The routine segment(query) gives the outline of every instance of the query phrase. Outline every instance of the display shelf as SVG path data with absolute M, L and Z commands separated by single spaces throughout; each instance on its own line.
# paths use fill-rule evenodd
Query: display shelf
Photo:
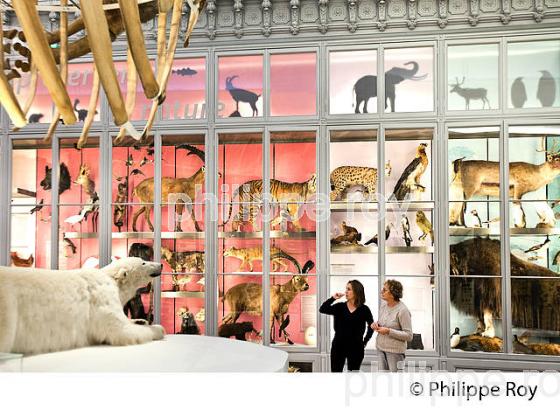
M 279 238 L 288 239 L 311 239 L 316 237 L 316 231 L 292 232 L 274 231 L 270 231 L 270 238 L 275 239 Z M 263 238 L 263 232 L 262 231 L 258 232 L 218 232 L 218 238 L 231 238 L 254 239 L 259 239 Z
M 162 291 L 161 293 L 161 297 L 164 298 L 172 299 L 187 298 L 204 298 L 205 294 L 205 292 L 190 291 Z
M 206 233 L 202 232 L 161 232 L 161 239 L 204 239 Z M 112 232 L 111 237 L 114 239 L 154 239 L 154 232 L 148 232 Z M 73 239 L 83 239 L 98 238 L 98 232 L 88 232 L 84 233 L 76 232 L 64 232 L 64 238 Z
M 366 254 L 376 254 L 379 252 L 379 248 L 375 246 L 351 245 L 331 245 L 331 253 L 338 254 L 355 254 L 359 253 Z M 418 253 L 423 254 L 434 253 L 434 247 L 430 246 L 426 247 L 418 246 L 413 246 L 409 247 L 403 246 L 385 246 L 385 253 L 388 254 Z
M 349 202 L 337 201 L 331 203 L 330 208 L 331 212 L 342 212 L 350 210 L 357 211 L 378 211 L 378 204 L 374 202 L 361 202 L 355 201 Z M 399 212 L 416 211 L 421 210 L 426 211 L 434 209 L 434 202 L 390 202 L 386 204 L 386 211 L 391 212 L 395 211 Z
M 498 227 L 494 228 L 480 228 L 458 227 L 449 227 L 449 236 L 499 236 L 501 231 Z M 523 235 L 534 236 L 560 235 L 560 228 L 510 228 L 510 236 L 525 236 Z

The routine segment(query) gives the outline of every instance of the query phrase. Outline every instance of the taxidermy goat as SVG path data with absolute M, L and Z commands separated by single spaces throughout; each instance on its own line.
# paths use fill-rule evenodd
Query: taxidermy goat
M 376 192 L 376 188 L 378 176 L 376 168 L 351 166 L 342 166 L 334 169 L 330 174 L 330 186 L 331 184 L 330 200 L 334 201 L 344 197 L 347 190 L 352 187 L 357 186 L 364 186 L 367 200 L 375 200 L 374 196 Z M 392 168 L 389 160 L 385 166 L 385 175 L 390 176 Z
M 428 157 L 426 153 L 427 143 L 421 143 L 417 148 L 415 157 L 409 164 L 403 172 L 396 184 L 392 195 L 399 201 L 403 201 L 407 195 L 413 192 L 425 192 L 425 187 L 420 184 L 420 179 L 427 169 L 429 164 Z
M 256 105 L 258 100 L 261 95 L 250 91 L 238 88 L 233 85 L 233 80 L 240 76 L 234 75 L 226 78 L 226 89 L 230 94 L 236 103 L 236 112 L 240 113 L 239 112 L 239 102 L 244 102 L 249 104 L 252 110 L 253 117 L 258 115 L 258 109 Z
M 263 248 L 259 246 L 248 248 L 237 248 L 233 246 L 223 252 L 224 257 L 234 257 L 241 260 L 242 262 L 238 269 L 243 269 L 247 264 L 250 272 L 253 272 L 253 261 L 263 261 Z M 297 269 L 298 273 L 302 273 L 302 269 L 298 261 L 292 256 L 285 252 L 281 249 L 276 247 L 270 247 L 270 258 L 272 265 L 272 270 L 276 272 L 278 266 L 282 266 L 286 272 L 289 266 L 281 260 L 286 259 L 292 262 Z M 310 264 L 312 265 L 309 271 L 314 265 L 313 261 L 308 261 L 304 267 Z
M 359 233 L 357 229 L 353 227 L 347 225 L 345 221 L 342 221 L 341 226 L 342 226 L 343 234 L 331 239 L 331 245 L 343 244 L 358 244 L 362 237 L 361 233 Z
M 169 195 L 178 194 L 184 195 L 186 199 L 194 202 L 197 188 L 203 187 L 205 178 L 205 168 L 203 164 L 194 174 L 187 178 L 177 178 L 165 177 L 161 178 L 161 184 L 162 202 L 165 203 L 169 202 Z M 137 197 L 144 205 L 134 212 L 132 226 L 133 232 L 137 231 L 136 226 L 137 220 L 140 214 L 144 213 L 144 217 L 151 231 L 155 230 L 150 219 L 150 214 L 154 201 L 154 178 L 152 177 L 143 180 L 133 191 L 133 196 Z M 200 158 L 204 165 L 205 156 L 204 152 L 193 146 L 186 144 L 185 145 L 189 151 Z M 175 205 L 175 216 L 182 216 L 186 203 L 182 199 L 178 199 Z M 194 207 L 191 204 L 191 217 L 197 232 L 202 231 L 196 219 Z M 176 218 L 175 231 L 182 232 L 181 223 L 181 218 Z
M 256 334 L 260 334 L 254 327 L 252 322 L 242 322 L 236 323 L 223 324 L 219 327 L 218 332 L 218 336 L 228 338 L 235 336 L 236 340 L 246 341 L 246 333 L 251 332 Z
M 176 315 L 182 318 L 181 327 L 181 331 L 180 329 L 179 334 L 187 334 L 200 335 L 200 329 L 197 324 L 195 320 L 194 315 L 190 312 L 188 308 L 180 308 Z
M 271 201 L 285 204 L 286 210 L 281 210 L 280 215 L 274 218 L 270 223 L 271 229 L 281 224 L 286 215 L 292 223 L 296 231 L 302 231 L 303 229 L 299 222 L 299 212 L 300 203 L 307 201 L 310 197 L 316 193 L 316 174 L 312 174 L 310 178 L 306 181 L 302 182 L 289 183 L 274 179 L 270 179 L 270 189 Z M 248 215 L 248 220 L 254 231 L 257 231 L 255 224 L 255 218 L 260 206 L 260 202 L 262 199 L 263 179 L 249 181 L 244 183 L 233 192 L 230 204 L 228 217 L 220 227 L 225 226 L 231 218 L 234 198 L 238 196 L 240 205 L 238 214 L 233 218 L 232 231 L 239 231 L 246 215 L 245 209 L 248 205 L 249 210 Z
M 502 318 L 501 293 L 501 277 L 477 278 L 467 278 L 471 275 L 500 276 L 500 241 L 477 237 L 450 246 L 451 302 L 459 311 L 476 319 L 478 324 L 477 334 L 488 337 L 494 337 L 493 318 Z M 544 279 L 559 277 L 556 273 L 542 266 L 529 262 L 510 254 L 511 262 L 511 279 L 512 321 L 512 326 L 522 328 L 560 331 L 560 317 L 553 307 L 558 306 L 560 294 L 560 281 Z M 544 277 L 541 279 L 521 279 L 527 276 Z M 464 303 L 473 299 L 475 303 Z
M 58 189 L 59 195 L 71 188 L 71 178 L 70 173 L 65 163 L 60 163 L 59 185 Z M 52 180 L 52 169 L 47 164 L 45 167 L 45 177 L 41 180 L 40 185 L 46 192 L 52 188 L 51 182 Z
M 460 158 L 453 161 L 453 175 L 450 190 L 450 201 L 463 201 L 468 200 L 474 196 L 482 196 L 499 197 L 500 177 L 499 162 L 480 160 L 466 160 Z M 560 152 L 556 151 L 553 144 L 552 150 L 537 149 L 537 152 L 546 152 L 546 161 L 538 165 L 525 162 L 510 162 L 509 167 L 509 196 L 521 207 L 520 201 L 526 193 L 533 192 L 550 183 L 560 174 Z M 464 219 L 464 202 L 450 203 L 449 224 L 465 226 Z
M 290 304 L 300 292 L 308 291 L 309 287 L 306 273 L 312 268 L 313 264 L 305 263 L 303 274 L 292 276 L 288 282 L 281 284 L 272 285 L 270 289 L 271 337 L 271 343 L 274 343 L 274 334 L 275 322 L 281 327 L 285 323 L 286 317 Z M 223 297 L 224 301 L 228 303 L 230 313 L 223 318 L 223 324 L 235 323 L 241 314 L 245 312 L 251 315 L 261 316 L 262 312 L 262 285 L 258 283 L 241 283 L 229 289 Z M 293 345 L 288 333 L 284 328 L 282 333 L 286 342 Z

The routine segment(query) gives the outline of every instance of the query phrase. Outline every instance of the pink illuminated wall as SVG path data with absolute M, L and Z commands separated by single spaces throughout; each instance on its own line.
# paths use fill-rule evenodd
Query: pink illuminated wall
M 259 96 L 256 102 L 257 115 L 254 115 L 253 109 L 249 103 L 240 101 L 239 106 L 239 113 L 241 117 L 263 116 L 263 58 L 260 54 L 254 56 L 223 56 L 218 58 L 218 99 L 217 114 L 218 118 L 233 116 L 236 110 L 236 104 L 230 93 L 226 88 L 226 79 L 229 77 L 238 76 L 232 82 L 233 87 L 247 91 L 254 94 L 255 98 Z
M 166 99 L 163 105 L 162 112 L 162 118 L 165 120 L 172 119 L 203 119 L 207 117 L 206 98 L 206 59 L 202 57 L 200 58 L 195 58 L 174 60 L 172 71 L 166 91 Z
M 316 115 L 316 88 L 317 84 L 316 69 L 316 53 L 299 53 L 297 54 L 276 54 L 271 56 L 270 63 L 270 84 L 271 116 L 302 115 Z

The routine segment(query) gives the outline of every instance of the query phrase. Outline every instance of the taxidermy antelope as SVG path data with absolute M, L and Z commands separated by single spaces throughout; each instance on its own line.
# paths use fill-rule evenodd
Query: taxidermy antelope
M 465 78 L 464 76 L 461 84 L 456 76 L 456 84 L 449 84 L 452 88 L 449 93 L 456 93 L 460 96 L 465 100 L 465 109 L 468 110 L 470 109 L 470 100 L 482 100 L 483 104 L 482 110 L 488 103 L 488 109 L 491 109 L 490 104 L 487 98 L 487 89 L 483 88 L 464 88 L 460 87 L 464 84 Z
M 197 187 L 204 187 L 205 167 L 201 166 L 193 175 L 187 178 L 179 178 L 163 177 L 161 181 L 162 203 L 170 202 L 168 198 L 170 194 L 182 194 L 194 202 Z M 136 232 L 136 223 L 140 214 L 144 213 L 146 221 L 151 231 L 155 231 L 153 225 L 150 219 L 150 214 L 154 201 L 154 178 L 152 177 L 143 180 L 133 191 L 133 196 L 135 196 L 142 202 L 142 206 L 133 214 L 132 229 Z M 176 217 L 179 216 L 176 220 L 175 231 L 182 232 L 181 223 L 181 217 L 186 204 L 182 199 L 178 199 L 175 206 Z M 204 152 L 187 144 L 183 146 L 190 151 L 189 155 L 193 154 L 198 156 L 204 162 L 205 157 Z M 191 205 L 191 216 L 195 226 L 196 231 L 202 231 L 196 220 L 194 208 Z
M 289 339 L 289 335 L 285 329 L 289 323 L 289 315 L 286 317 L 290 304 L 300 292 L 308 291 L 309 287 L 306 274 L 315 265 L 309 260 L 304 266 L 302 274 L 292 276 L 288 282 L 281 284 L 272 285 L 270 289 L 271 336 L 271 343 L 274 343 L 274 338 L 275 320 L 279 326 L 279 336 L 283 335 L 286 342 L 293 345 L 293 342 Z M 258 283 L 241 283 L 229 289 L 222 298 L 227 302 L 231 312 L 223 318 L 223 324 L 227 324 L 236 323 L 241 313 L 245 312 L 251 315 L 262 315 L 262 285 Z
M 27 58 L 27 62 L 21 60 L 16 66 L 23 72 L 31 71 L 31 94 L 22 110 L 8 81 L 22 75 L 13 68 L 7 75 L 4 69 L 11 69 L 4 62 L 4 49 L 0 50 L 0 100 L 17 129 L 27 125 L 26 115 L 36 92 L 37 77 L 39 73 L 56 107 L 55 115 L 45 139 L 50 142 L 60 117 L 65 124 L 74 124 L 77 119 L 65 85 L 68 73 L 68 61 L 92 52 L 94 61 L 94 79 L 83 130 L 77 148 L 82 148 L 87 140 L 87 135 L 93 121 L 101 83 L 105 91 L 116 125 L 120 126 L 119 139 L 129 135 L 136 139 L 146 136 L 153 124 L 158 106 L 164 101 L 166 87 L 171 71 L 179 34 L 184 2 L 188 4 L 189 14 L 185 40 L 186 45 L 206 0 L 142 0 L 139 5 L 138 0 L 89 0 L 80 2 L 81 17 L 68 24 L 68 0 L 60 0 L 60 30 L 52 33 L 45 31 L 40 19 L 35 0 L 18 0 L 11 3 L 23 32 L 17 33 L 19 40 L 27 43 L 14 48 L 18 53 Z M 126 33 L 129 49 L 127 65 L 128 71 L 127 97 L 125 102 L 120 92 L 113 60 L 111 43 L 122 32 Z M 143 132 L 137 132 L 128 119 L 133 109 L 137 75 L 142 83 L 146 97 L 153 100 L 152 108 Z M 141 24 L 158 16 L 157 58 L 157 77 L 152 70 L 146 50 Z M 68 37 L 85 30 L 86 35 L 69 44 Z M 167 17 L 171 11 L 169 38 L 166 43 Z M 4 35 L 12 40 L 16 34 L 11 30 Z M 3 44 L 4 32 L 0 26 L 0 40 Z M 58 43 L 59 47 L 50 48 Z
M 480 160 L 465 160 L 460 158 L 453 161 L 453 177 L 450 190 L 450 201 L 462 201 L 467 200 L 474 196 L 484 196 L 499 197 L 500 177 L 499 162 Z M 546 152 L 546 161 L 539 165 L 523 162 L 510 162 L 509 167 L 509 194 L 520 207 L 520 200 L 526 193 L 535 191 L 553 181 L 560 173 L 560 152 L 553 149 L 549 151 L 537 148 L 537 152 Z M 450 225 L 464 225 L 464 218 L 465 202 L 460 202 L 450 203 Z

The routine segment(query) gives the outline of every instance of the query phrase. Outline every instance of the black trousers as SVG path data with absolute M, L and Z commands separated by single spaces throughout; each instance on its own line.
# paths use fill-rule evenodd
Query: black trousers
M 345 362 L 347 362 L 347 367 L 349 371 L 360 370 L 361 365 L 364 358 L 364 348 L 362 340 L 353 342 L 349 341 L 342 341 L 334 339 L 332 344 L 331 351 L 331 372 L 342 372 L 344 367 Z

